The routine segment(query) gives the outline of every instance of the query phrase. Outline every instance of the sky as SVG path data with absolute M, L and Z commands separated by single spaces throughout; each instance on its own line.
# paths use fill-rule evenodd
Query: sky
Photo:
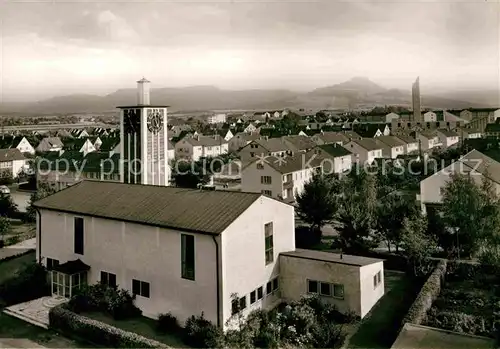
M 284 89 L 303 91 L 339 83 L 355 76 L 367 77 L 384 87 L 410 89 L 415 77 L 420 76 L 421 88 L 434 91 L 462 89 L 499 89 L 500 83 L 500 1 L 471 0 L 465 1 L 343 1 L 224 1 L 126 1 L 18 1 L 0 0 L 0 95 L 3 101 L 32 100 L 75 93 L 106 94 L 121 88 L 134 88 L 136 81 L 144 76 L 150 80 L 153 88 L 211 85 L 224 89 Z

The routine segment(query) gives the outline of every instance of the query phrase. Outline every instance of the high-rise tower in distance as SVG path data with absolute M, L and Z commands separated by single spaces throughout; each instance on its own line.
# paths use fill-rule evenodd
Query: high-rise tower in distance
M 417 77 L 416 81 L 413 83 L 412 88 L 412 98 L 413 120 L 419 122 L 422 122 L 421 107 L 420 89 L 419 82 L 419 77 Z

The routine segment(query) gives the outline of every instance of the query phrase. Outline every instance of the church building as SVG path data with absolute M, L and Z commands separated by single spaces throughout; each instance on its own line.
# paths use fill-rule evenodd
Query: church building
M 167 169 L 166 106 L 154 106 L 149 103 L 149 82 L 143 78 L 139 83 L 137 105 L 121 107 L 122 156 L 124 161 L 122 182 L 83 181 L 33 203 L 37 213 L 37 260 L 50 270 L 53 295 L 68 298 L 83 284 L 100 282 L 127 290 L 136 295 L 136 305 L 151 319 L 170 311 L 182 325 L 189 316 L 204 313 L 206 319 L 226 329 L 238 308 L 246 315 L 255 309 L 269 309 L 284 301 L 299 300 L 303 295 L 314 294 L 337 306 L 341 312 L 351 311 L 363 318 L 384 293 L 383 266 L 382 260 L 295 248 L 295 226 L 294 207 L 279 200 L 256 193 L 217 190 L 213 191 L 186 189 L 169 186 Z M 238 296 L 235 306 L 233 294 Z

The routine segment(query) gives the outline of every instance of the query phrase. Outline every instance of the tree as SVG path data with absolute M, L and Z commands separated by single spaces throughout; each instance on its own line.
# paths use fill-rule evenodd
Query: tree
M 200 163 L 195 162 L 191 163 L 183 161 L 176 161 L 172 167 L 172 178 L 174 182 L 177 187 L 188 188 L 197 188 L 199 183 L 205 184 L 209 181 L 209 177 L 205 169 L 201 165 Z
M 423 272 L 422 268 L 425 266 L 423 262 L 437 249 L 437 246 L 435 238 L 426 234 L 427 228 L 427 222 L 425 217 L 421 215 L 417 215 L 411 218 L 405 218 L 403 222 L 403 231 L 401 240 L 401 244 L 414 275 L 416 276 Z
M 448 229 L 452 229 L 455 235 L 456 247 L 458 253 L 463 252 L 470 256 L 477 252 L 480 246 L 493 235 L 498 235 L 500 227 L 500 205 L 487 176 L 484 176 L 480 185 L 476 184 L 473 176 L 478 174 L 474 172 L 468 175 L 458 174 L 452 174 L 451 179 L 444 188 L 443 201 L 443 219 Z
M 378 244 L 376 237 L 373 233 L 376 223 L 377 195 L 377 185 L 375 175 L 364 174 L 361 180 L 361 184 L 357 183 L 358 177 L 350 178 L 344 176 L 343 183 L 343 193 L 340 197 L 338 213 L 336 216 L 336 227 L 339 233 L 340 244 L 343 250 L 354 252 L 368 249 L 374 247 Z
M 389 252 L 391 252 L 391 245 L 395 245 L 396 252 L 399 252 L 403 229 L 403 223 L 405 218 L 411 218 L 417 214 L 417 210 L 415 201 L 398 194 L 391 194 L 385 197 L 384 197 L 381 203 L 377 208 L 377 231 L 381 239 L 384 240 L 388 248 Z
M 56 191 L 55 189 L 44 183 L 42 183 L 38 185 L 37 191 L 31 194 L 29 202 L 26 211 L 26 219 L 28 222 L 32 222 L 36 221 L 36 210 L 33 206 L 33 203 L 55 193 Z
M 338 191 L 338 181 L 330 180 L 326 177 L 320 174 L 315 174 L 311 180 L 304 185 L 304 189 L 301 193 L 297 195 L 296 199 L 298 207 L 297 212 L 300 218 L 306 223 L 310 225 L 311 231 L 320 230 L 328 221 L 332 219 L 336 209 L 336 194 Z
M 4 193 L 0 194 L 0 216 L 12 217 L 13 216 L 18 212 L 17 206 L 14 202 L 12 198 L 9 194 L 2 194 Z

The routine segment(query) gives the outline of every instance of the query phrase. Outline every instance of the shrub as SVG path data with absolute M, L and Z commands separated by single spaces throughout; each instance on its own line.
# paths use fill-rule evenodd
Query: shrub
M 89 286 L 83 286 L 74 294 L 68 303 L 69 309 L 76 313 L 95 311 L 99 311 L 109 313 L 114 319 L 119 320 L 136 317 L 141 315 L 141 310 L 134 305 L 134 297 L 126 290 L 109 287 L 103 284 L 99 283 Z
M 312 329 L 312 341 L 311 345 L 315 348 L 335 348 L 339 346 L 339 344 L 343 342 L 346 336 L 343 330 L 342 325 L 336 325 L 331 323 L 325 322 L 317 322 Z
M 169 312 L 169 313 L 159 315 L 157 323 L 159 331 L 167 333 L 173 333 L 177 332 L 180 328 L 179 324 L 176 317 L 174 316 Z
M 92 319 L 87 318 L 74 313 L 62 306 L 53 307 L 49 312 L 49 321 L 50 327 L 59 331 L 84 338 L 89 341 L 94 343 L 109 347 L 118 348 L 169 348 L 165 344 L 149 339 L 134 333 L 125 331 Z
M 0 286 L 0 297 L 6 305 L 10 305 L 24 302 L 45 296 L 50 294 L 50 289 L 47 280 L 47 273 L 44 267 L 39 264 L 30 264 L 19 271 L 12 277 L 3 282 Z
M 195 317 L 194 315 L 188 318 L 185 325 L 183 338 L 186 344 L 195 348 L 219 348 L 224 346 L 224 336 L 222 330 L 211 323 L 211 322 L 204 318 L 204 314 L 202 312 L 201 316 Z
M 492 334 L 489 327 L 491 327 L 483 317 L 463 313 L 456 311 L 439 311 L 433 308 L 429 311 L 427 323 L 433 326 L 454 332 L 471 334 L 475 335 L 490 336 Z
M 446 260 L 440 261 L 435 269 L 424 284 L 416 299 L 410 308 L 407 314 L 403 320 L 402 327 L 406 323 L 421 324 L 425 317 L 427 312 L 431 307 L 433 302 L 438 296 L 441 290 L 441 286 L 447 269 L 447 264 Z

